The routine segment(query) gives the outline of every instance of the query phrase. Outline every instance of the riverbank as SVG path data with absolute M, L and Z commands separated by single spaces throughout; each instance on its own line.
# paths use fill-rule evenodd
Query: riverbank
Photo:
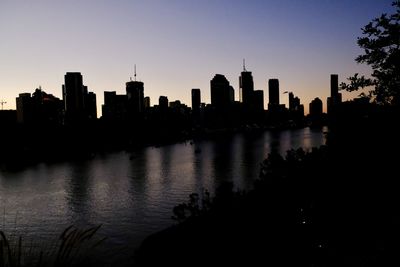
M 153 266 L 160 263 L 178 266 L 203 266 L 208 264 L 253 266 L 260 265 L 289 266 L 385 266 L 400 264 L 398 257 L 400 232 L 400 221 L 394 211 L 399 210 L 400 199 L 397 190 L 397 180 L 394 175 L 397 171 L 397 158 L 395 154 L 400 150 L 399 131 L 393 123 L 398 114 L 390 112 L 376 116 L 361 118 L 355 121 L 350 118 L 342 120 L 333 126 L 328 139 L 328 146 L 305 153 L 301 151 L 292 151 L 284 159 L 278 155 L 270 155 L 264 163 L 261 171 L 262 177 L 255 185 L 254 189 L 247 192 L 236 192 L 229 189 L 216 194 L 211 203 L 199 201 L 192 197 L 189 202 L 176 206 L 176 212 L 182 217 L 178 224 L 148 237 L 137 252 L 139 266 Z
M 49 163 L 53 163 L 67 161 L 78 161 L 91 159 L 97 155 L 102 155 L 114 152 L 123 151 L 130 152 L 147 147 L 157 147 L 181 143 L 192 143 L 196 141 L 207 140 L 215 140 L 228 137 L 238 133 L 253 134 L 257 134 L 267 131 L 278 131 L 290 129 L 301 129 L 298 127 L 263 127 L 255 125 L 237 128 L 204 129 L 198 128 L 187 131 L 179 131 L 163 130 L 147 132 L 142 132 L 120 125 L 105 125 L 97 123 L 88 125 L 81 125 L 78 127 L 49 127 L 33 128 L 26 126 L 19 126 L 8 130 L 0 134 L 0 140 L 2 140 L 3 152 L 0 156 L 0 168 L 15 169 L 22 168 L 34 165 L 42 162 Z

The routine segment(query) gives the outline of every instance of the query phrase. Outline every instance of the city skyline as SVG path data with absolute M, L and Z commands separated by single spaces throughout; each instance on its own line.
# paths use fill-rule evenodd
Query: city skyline
M 164 94 L 171 102 L 178 99 L 191 106 L 191 88 L 201 88 L 202 102 L 211 103 L 209 82 L 216 73 L 224 74 L 235 90 L 235 100 L 239 101 L 239 81 L 242 59 L 246 58 L 246 68 L 253 73 L 255 90 L 264 90 L 264 109 L 268 102 L 268 80 L 274 78 L 280 80 L 280 92 L 290 91 L 300 98 L 308 114 L 308 104 L 316 97 L 322 98 L 326 112 L 325 100 L 330 90 L 328 74 L 335 73 L 339 74 L 339 82 L 356 72 L 368 74 L 369 69 L 355 63 L 354 58 L 360 53 L 355 40 L 361 35 L 361 28 L 379 13 L 391 10 L 391 1 L 308 1 L 302 4 L 291 1 L 249 2 L 241 1 L 215 1 L 185 3 L 181 1 L 127 2 L 121 1 L 117 4 L 105 1 L 56 3 L 45 1 L 26 3 L 3 1 L 0 5 L 0 32 L 3 38 L 0 48 L 0 57 L 3 63 L 0 67 L 0 99 L 5 100 L 4 109 L 15 109 L 15 99 L 21 92 L 32 92 L 40 85 L 46 92 L 62 98 L 63 75 L 67 72 L 81 72 L 85 77 L 85 85 L 98 96 L 97 103 L 104 103 L 103 91 L 115 91 L 119 94 L 125 93 L 125 84 L 133 74 L 134 63 L 138 66 L 138 80 L 145 82 L 145 95 L 150 96 L 152 104 L 156 103 L 159 96 Z M 281 102 L 288 107 L 288 96 L 280 95 Z M 345 93 L 342 100 L 346 100 L 358 94 Z

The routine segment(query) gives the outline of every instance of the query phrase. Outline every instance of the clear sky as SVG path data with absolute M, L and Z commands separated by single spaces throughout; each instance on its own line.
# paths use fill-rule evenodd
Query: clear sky
M 339 82 L 356 72 L 369 74 L 369 68 L 355 63 L 354 58 L 361 52 L 356 43 L 357 37 L 361 35 L 361 28 L 374 18 L 385 12 L 392 13 L 391 0 L 173 0 L 111 0 L 107 1 L 97 0 L 41 1 L 0 0 L 0 99 L 7 101 L 3 109 L 15 109 L 15 97 L 22 92 L 33 92 L 40 84 L 45 91 L 61 98 L 65 72 L 81 72 L 86 86 L 97 95 L 98 110 L 103 103 L 103 92 L 113 90 L 120 94 L 125 94 L 125 84 L 133 74 L 133 66 L 137 65 L 138 79 L 144 82 L 146 96 L 150 96 L 152 105 L 157 103 L 159 95 L 167 95 L 170 101 L 179 99 L 190 106 L 190 88 L 201 88 L 202 102 L 210 103 L 210 81 L 216 73 L 224 74 L 235 89 L 235 100 L 239 99 L 238 77 L 242 69 L 242 59 L 246 58 L 246 66 L 253 74 L 256 89 L 264 90 L 265 104 L 268 100 L 267 79 L 278 78 L 280 82 L 280 92 L 291 91 L 300 98 L 308 113 L 308 103 L 317 96 L 324 101 L 324 110 L 329 90 L 331 73 L 339 74 Z M 281 94 L 281 101 L 287 105 L 287 95 Z M 352 97 L 346 93 L 344 99 Z

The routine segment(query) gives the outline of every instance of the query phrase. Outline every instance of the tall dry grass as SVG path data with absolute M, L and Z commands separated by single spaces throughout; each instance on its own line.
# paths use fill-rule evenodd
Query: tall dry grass
M 106 238 L 101 238 L 97 233 L 101 226 L 101 225 L 83 229 L 72 226 L 67 227 L 61 234 L 57 240 L 49 247 L 37 246 L 33 240 L 30 244 L 25 244 L 21 236 L 8 238 L 6 234 L 0 230 L 0 267 L 20 267 L 27 266 L 44 267 L 59 266 L 63 267 L 72 266 L 97 266 L 99 248 Z

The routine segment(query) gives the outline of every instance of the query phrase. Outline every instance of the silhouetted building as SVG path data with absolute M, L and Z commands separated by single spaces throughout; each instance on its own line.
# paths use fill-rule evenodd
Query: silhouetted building
M 172 108 L 176 108 L 181 106 L 181 104 L 180 100 L 177 100 L 169 102 L 169 107 Z
M 143 111 L 144 109 L 144 83 L 139 81 L 134 81 L 130 80 L 132 81 L 126 82 L 126 90 L 128 102 L 128 112 L 130 115 L 134 115 L 139 113 Z
M 231 105 L 235 102 L 234 99 L 234 90 L 233 86 L 229 86 L 229 105 Z
M 254 84 L 252 74 L 251 72 L 246 70 L 245 65 L 243 62 L 243 72 L 242 70 L 241 75 L 239 78 L 240 96 L 240 100 L 243 104 L 243 105 L 248 107 L 252 105 L 253 103 Z
M 58 98 L 52 95 L 45 92 L 39 87 L 32 95 L 33 109 L 33 114 L 34 118 L 33 119 L 36 123 L 49 124 L 59 124 L 62 122 L 62 118 L 63 102 Z
M 150 106 L 150 97 L 148 96 L 147 95 L 144 99 L 144 109 L 146 109 L 150 108 L 151 104 Z
M 18 123 L 27 123 L 32 121 L 33 117 L 33 111 L 31 95 L 30 93 L 21 93 L 16 99 L 17 120 Z
M 102 118 L 106 120 L 117 121 L 122 121 L 126 119 L 127 113 L 127 95 L 117 95 L 115 91 L 105 91 L 104 94 L 104 104 L 102 107 Z
M 279 104 L 279 80 L 277 79 L 269 79 L 268 86 L 269 84 L 269 106 L 278 106 Z
M 298 112 L 297 110 L 298 115 L 302 118 L 304 118 L 304 105 L 302 104 L 300 104 L 298 108 Z
M 299 97 L 295 96 L 294 96 L 293 92 L 285 92 L 283 93 L 288 93 L 289 97 L 289 121 L 295 125 L 301 125 L 303 121 L 304 117 L 304 107 L 301 103 L 300 105 L 300 101 Z
M 62 87 L 63 91 L 63 97 L 66 120 L 68 122 L 84 121 L 90 119 L 97 119 L 96 95 L 93 93 L 89 93 L 87 87 L 83 85 L 83 79 L 81 73 L 77 72 L 67 72 L 65 76 L 65 83 Z
M 85 94 L 85 106 L 86 114 L 88 115 L 88 119 L 97 119 L 97 109 L 96 94 L 93 92 L 87 92 L 89 93 Z
M 311 117 L 314 118 L 321 118 L 323 113 L 323 105 L 322 100 L 317 97 L 315 99 L 310 102 L 309 107 L 309 112 Z
M 229 82 L 224 75 L 218 74 L 216 74 L 210 82 L 211 94 L 211 105 L 218 109 L 224 109 L 228 107 L 233 104 L 234 100 L 234 90 L 232 86 L 230 86 Z
M 192 109 L 195 113 L 196 112 L 200 109 L 201 99 L 201 94 L 200 89 L 195 88 L 191 90 Z
M 32 97 L 30 93 L 23 93 L 18 95 L 20 96 L 16 98 L 17 114 L 17 119 L 18 123 L 32 123 L 44 125 L 49 125 L 60 124 L 62 120 L 62 116 L 63 102 L 58 98 L 41 90 L 40 86 L 32 95 Z
M 264 110 L 264 94 L 263 90 L 255 90 L 253 93 L 253 106 L 255 110 L 260 111 Z
M 159 99 L 159 108 L 162 110 L 164 110 L 168 109 L 168 103 L 169 105 L 168 98 L 165 96 L 160 96 Z
M 300 104 L 300 100 L 299 97 L 295 96 L 297 97 L 294 96 L 293 92 L 288 92 L 289 98 L 289 111 L 293 113 L 293 112 L 297 112 L 301 111 L 302 107 L 304 111 L 304 109 L 303 105 Z
M 289 111 L 291 111 L 295 110 L 295 105 L 296 107 L 295 103 L 294 94 L 291 92 L 289 92 Z
M 338 88 L 338 75 L 336 74 L 331 74 L 330 79 L 331 92 L 331 96 L 334 96 L 338 94 L 339 93 Z
M 334 113 L 336 108 L 342 101 L 342 96 L 340 92 L 339 94 L 338 75 L 336 74 L 331 74 L 330 79 L 331 77 L 330 83 L 331 89 L 330 87 L 331 95 L 331 96 L 327 98 L 327 110 L 328 114 L 332 115 L 332 113 Z
M 85 89 L 83 85 L 83 79 L 81 73 L 77 72 L 67 72 L 65 76 L 65 83 L 62 88 L 63 88 L 63 95 L 64 107 L 67 119 L 68 120 L 76 120 L 83 119 L 85 114 L 85 109 L 84 105 L 85 97 L 84 98 L 85 93 Z

